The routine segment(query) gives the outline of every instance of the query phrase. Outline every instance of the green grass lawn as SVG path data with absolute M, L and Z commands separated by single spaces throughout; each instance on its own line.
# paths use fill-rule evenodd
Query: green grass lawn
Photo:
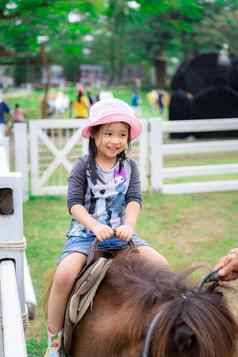
M 232 247 L 237 246 L 238 224 L 238 196 L 232 192 L 216 193 L 190 195 L 163 195 L 156 193 L 144 194 L 143 208 L 138 225 L 138 231 L 141 237 L 146 240 L 169 260 L 171 267 L 175 270 L 194 264 L 203 263 L 204 267 L 194 275 L 199 278 L 211 269 L 221 256 L 225 254 Z M 36 319 L 28 324 L 28 353 L 33 356 L 42 356 L 46 345 L 46 325 L 43 310 L 43 296 L 48 284 L 47 282 L 49 273 L 54 267 L 63 245 L 70 218 L 67 212 L 65 197 L 39 197 L 31 199 L 24 204 L 24 225 L 25 233 L 28 243 L 27 254 L 38 302 Z

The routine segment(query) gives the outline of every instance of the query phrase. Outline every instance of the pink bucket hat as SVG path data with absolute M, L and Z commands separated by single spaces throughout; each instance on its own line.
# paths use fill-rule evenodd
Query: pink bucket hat
M 138 118 L 135 116 L 134 112 L 130 106 L 122 100 L 114 98 L 109 99 L 101 100 L 97 102 L 90 108 L 89 117 L 86 125 L 82 131 L 82 136 L 88 139 L 91 135 L 91 127 L 104 124 L 109 124 L 115 122 L 122 122 L 127 123 L 130 127 L 130 139 L 133 140 L 137 138 L 140 134 L 142 130 L 142 125 Z

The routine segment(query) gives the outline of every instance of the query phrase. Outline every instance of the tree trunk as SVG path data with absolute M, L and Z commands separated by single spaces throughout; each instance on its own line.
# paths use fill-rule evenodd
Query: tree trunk
M 45 76 L 44 91 L 43 97 L 41 105 L 41 114 L 42 118 L 46 118 L 48 115 L 48 96 L 50 85 L 50 76 L 48 63 L 46 58 L 45 49 L 44 43 L 41 44 L 40 52 L 41 62 L 43 71 L 45 72 Z
M 167 65 L 166 60 L 165 60 L 161 58 L 158 58 L 154 60 L 155 72 L 156 79 L 156 83 L 159 89 L 160 88 L 165 88 L 167 83 L 166 82 L 167 76 L 166 69 Z

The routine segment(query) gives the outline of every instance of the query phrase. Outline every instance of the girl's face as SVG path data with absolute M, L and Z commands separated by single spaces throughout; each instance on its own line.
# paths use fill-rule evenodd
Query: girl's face
M 128 146 L 128 142 L 129 128 L 127 124 L 120 122 L 102 125 L 94 137 L 97 150 L 97 158 L 111 159 L 115 159 L 122 151 L 126 150 Z

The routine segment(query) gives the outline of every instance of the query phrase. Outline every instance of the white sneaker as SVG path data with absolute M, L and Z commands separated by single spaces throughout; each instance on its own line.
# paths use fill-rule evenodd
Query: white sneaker
M 59 349 L 52 347 L 48 347 L 47 349 L 44 357 L 61 357 L 61 355 Z

